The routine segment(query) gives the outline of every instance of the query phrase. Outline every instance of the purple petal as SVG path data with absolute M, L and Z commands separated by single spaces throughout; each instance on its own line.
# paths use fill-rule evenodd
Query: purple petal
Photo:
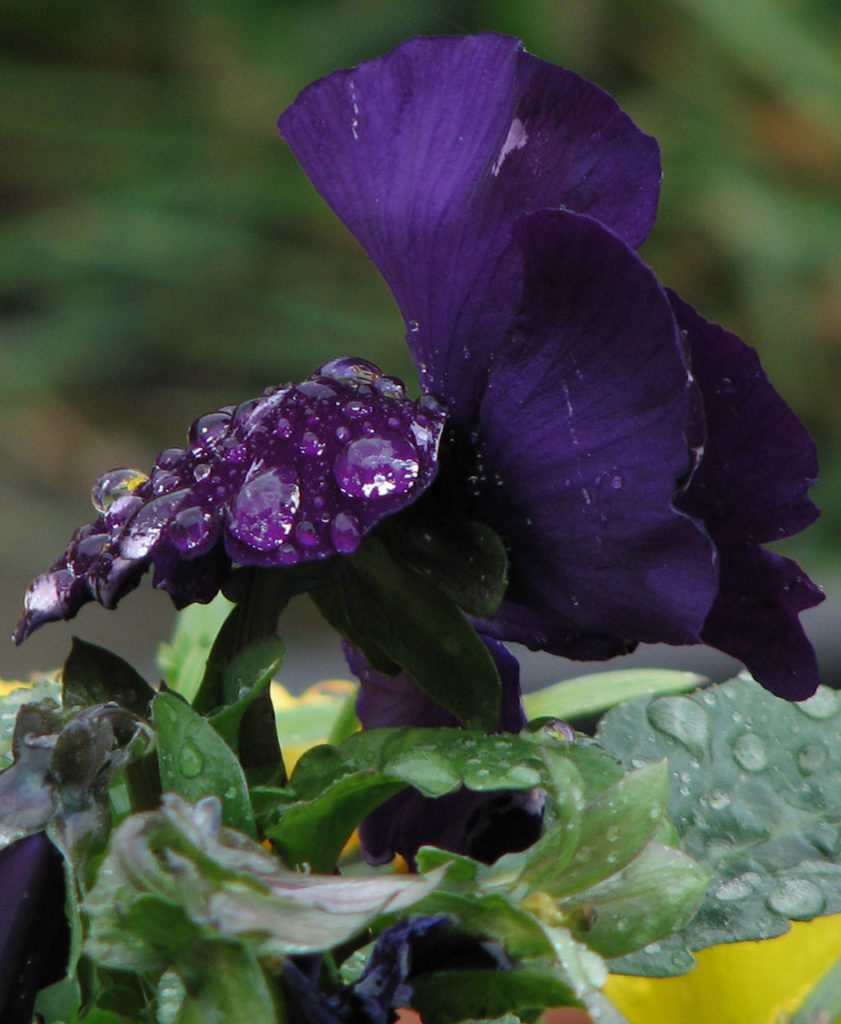
M 521 214 L 544 207 L 563 207 L 594 216 L 634 247 L 645 238 L 654 220 L 660 180 L 659 152 L 655 141 L 639 131 L 608 95 L 576 75 L 524 53 L 520 41 L 490 33 L 474 37 L 413 39 L 382 58 L 329 76 L 306 89 L 280 120 L 281 131 L 314 184 L 370 255 L 391 287 L 408 327 L 407 340 L 421 374 L 423 390 L 443 398 L 456 421 L 468 421 L 481 383 L 520 297 L 521 259 L 511 239 L 511 226 Z
M 755 352 L 732 333 L 703 319 L 676 295 L 669 294 L 680 328 L 685 332 L 690 349 L 693 374 L 702 396 L 706 423 L 706 440 L 700 464 L 679 504 L 689 514 L 702 519 L 716 542 L 770 542 L 798 532 L 815 520 L 819 512 L 806 493 L 817 477 L 817 459 L 815 446 L 802 424 L 768 381 Z
M 61 856 L 42 832 L 20 840 L 0 850 L 0 1019 L 6 1024 L 28 1024 L 32 1020 L 33 1004 L 39 989 L 61 978 L 65 972 L 69 949 L 69 932 L 64 909 L 64 876 Z
M 812 696 L 820 682 L 815 651 L 805 635 L 798 618 L 799 613 L 820 603 L 825 597 L 793 561 L 753 545 L 744 544 L 721 549 L 720 590 L 703 630 L 703 641 L 726 652 L 744 663 L 757 681 L 774 694 L 788 700 L 802 700 Z
M 187 449 L 168 449 L 160 455 L 148 479 L 135 471 L 111 471 L 94 486 L 94 497 L 101 516 L 74 535 L 63 558 L 30 587 L 15 638 L 18 643 L 44 622 L 73 617 L 84 603 L 95 600 L 109 608 L 135 586 L 150 564 L 155 566 L 154 585 L 169 592 L 177 606 L 211 600 L 226 580 L 233 560 L 245 566 L 284 566 L 352 553 L 377 523 L 415 501 L 434 479 L 445 413 L 432 397 L 410 402 L 401 382 L 363 360 L 335 359 L 300 385 L 270 390 L 261 398 L 205 415 L 192 425 Z
M 520 220 L 516 233 L 525 255 L 526 281 L 521 316 L 510 339 L 493 364 L 479 412 L 477 439 L 478 459 L 474 514 L 495 528 L 509 547 L 510 583 L 505 602 L 488 629 L 496 635 L 577 657 L 608 656 L 637 642 L 699 643 L 700 631 L 716 592 L 715 554 L 706 533 L 671 505 L 680 481 L 689 470 L 690 379 L 670 305 L 653 275 L 621 241 L 592 219 L 566 212 L 544 211 Z

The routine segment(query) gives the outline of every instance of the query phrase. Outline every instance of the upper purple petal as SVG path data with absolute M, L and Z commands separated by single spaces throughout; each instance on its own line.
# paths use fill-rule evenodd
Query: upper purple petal
M 94 600 L 113 608 L 152 563 L 155 586 L 168 591 L 178 606 L 211 600 L 225 581 L 233 561 L 246 566 L 286 566 L 354 552 L 363 538 L 378 522 L 415 501 L 434 479 L 445 413 L 432 397 L 409 401 L 402 383 L 364 360 L 336 359 L 300 385 L 271 389 L 260 398 L 205 415 L 191 426 L 187 449 L 170 448 L 160 454 L 149 477 L 125 469 L 106 474 L 93 490 L 100 517 L 75 533 L 63 558 L 28 588 L 24 616 L 14 637 L 19 642 L 44 622 L 74 616 L 83 604 Z
M 661 181 L 657 142 L 640 132 L 609 95 L 574 74 L 526 54 L 518 40 L 490 33 L 473 37 L 412 39 L 380 59 L 329 76 L 308 87 L 280 119 L 281 131 L 314 184 L 370 255 L 391 287 L 408 326 L 407 341 L 421 373 L 423 390 L 443 398 L 456 421 L 469 420 L 482 380 L 520 299 L 522 262 L 511 237 L 512 225 L 521 214 L 544 207 L 563 207 L 591 215 L 635 247 L 645 238 L 653 223 Z
M 508 544 L 511 582 L 503 605 L 490 628 L 497 635 L 579 657 L 600 657 L 622 648 L 618 640 L 681 643 L 696 642 L 716 592 L 715 552 L 706 533 L 673 506 L 674 495 L 689 469 L 690 377 L 669 303 L 653 275 L 624 243 L 590 218 L 562 211 L 544 211 L 524 217 L 515 228 L 527 266 L 522 311 L 508 342 L 493 361 L 478 417 L 476 443 L 479 461 L 475 487 L 475 515 L 494 527 Z

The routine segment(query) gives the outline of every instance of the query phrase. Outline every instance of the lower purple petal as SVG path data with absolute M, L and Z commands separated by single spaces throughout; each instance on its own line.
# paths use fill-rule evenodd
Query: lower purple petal
M 793 561 L 753 545 L 740 545 L 720 549 L 720 589 L 702 632 L 704 642 L 729 654 L 743 662 L 757 681 L 774 694 L 789 700 L 804 700 L 814 693 L 820 682 L 815 652 L 799 621 L 799 613 L 820 603 L 825 597 Z

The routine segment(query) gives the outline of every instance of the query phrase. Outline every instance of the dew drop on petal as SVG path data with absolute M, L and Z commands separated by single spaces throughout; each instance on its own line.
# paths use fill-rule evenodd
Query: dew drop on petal
M 295 529 L 295 540 L 302 546 L 306 548 L 313 548 L 319 546 L 321 542 L 317 529 L 313 523 L 305 520 L 299 523 Z
M 418 476 L 420 468 L 417 452 L 408 442 L 401 438 L 388 439 L 376 436 L 359 439 L 348 444 L 334 461 L 333 474 L 340 489 L 350 497 L 374 498 L 402 494 L 411 488 Z
M 243 544 L 261 551 L 270 551 L 279 547 L 292 530 L 301 499 L 300 487 L 294 470 L 287 467 L 262 472 L 245 483 L 238 493 L 231 507 L 229 529 L 232 535 Z
M 361 531 L 359 523 L 355 516 L 348 513 L 341 512 L 334 517 L 330 526 L 330 535 L 333 546 L 339 553 L 349 554 L 356 550 L 361 540 Z
M 147 475 L 137 470 L 129 468 L 121 468 L 110 471 L 99 478 L 92 488 L 91 497 L 94 508 L 100 513 L 105 513 L 116 500 L 130 494 L 139 486 L 148 480 Z
M 132 560 L 145 558 L 157 543 L 163 530 L 173 517 L 190 493 L 185 488 L 157 497 L 142 506 L 126 526 L 124 536 L 120 538 L 120 554 L 125 558 Z
M 176 548 L 185 553 L 190 553 L 204 546 L 210 535 L 214 524 L 214 518 L 213 514 L 199 507 L 194 506 L 177 511 L 170 528 L 169 535 Z

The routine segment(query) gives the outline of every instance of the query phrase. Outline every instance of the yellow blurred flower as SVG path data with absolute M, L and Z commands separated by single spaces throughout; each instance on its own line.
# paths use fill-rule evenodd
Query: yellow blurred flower
M 841 955 L 841 914 L 805 922 L 795 922 L 786 934 L 770 940 L 721 945 L 697 953 L 698 966 L 689 974 L 674 978 L 652 979 L 611 975 L 604 992 L 632 1024 L 783 1024 L 800 1005 L 824 973 Z M 838 1021 L 822 1020 L 819 1024 L 841 1024 L 841 1017 Z

